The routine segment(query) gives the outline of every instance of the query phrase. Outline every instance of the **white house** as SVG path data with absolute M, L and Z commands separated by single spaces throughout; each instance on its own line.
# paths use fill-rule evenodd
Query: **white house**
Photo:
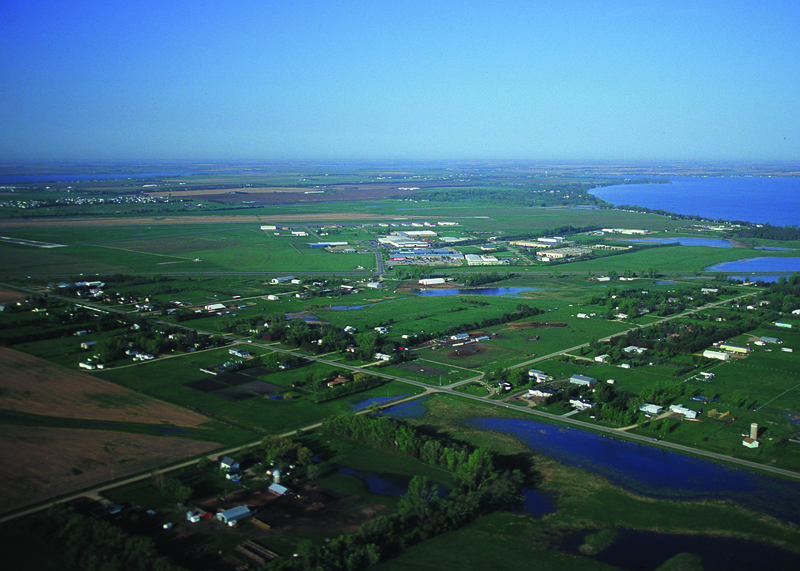
M 645 403 L 639 406 L 639 410 L 646 413 L 651 414 L 659 414 L 663 411 L 663 407 L 653 404 Z

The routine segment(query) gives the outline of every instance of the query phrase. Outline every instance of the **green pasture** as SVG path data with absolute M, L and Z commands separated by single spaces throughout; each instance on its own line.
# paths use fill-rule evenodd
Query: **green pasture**
M 646 249 L 585 261 L 563 263 L 551 266 L 566 271 L 584 271 L 603 272 L 631 270 L 638 273 L 649 268 L 654 268 L 661 272 L 676 273 L 686 275 L 705 271 L 705 268 L 717 264 L 747 258 L 764 256 L 764 251 L 741 248 L 728 248 L 693 246 L 670 246 Z M 793 252 L 773 252 L 779 257 L 797 257 Z
M 419 392 L 418 388 L 395 381 L 383 386 L 353 395 L 318 404 L 312 403 L 303 390 L 291 388 L 293 383 L 305 380 L 308 374 L 316 371 L 333 372 L 335 368 L 315 362 L 305 364 L 289 370 L 271 373 L 255 378 L 281 387 L 277 394 L 293 394 L 293 400 L 277 400 L 259 396 L 235 402 L 186 386 L 190 382 L 204 380 L 216 380 L 217 377 L 201 372 L 200 367 L 222 364 L 230 359 L 226 348 L 213 351 L 194 353 L 168 359 L 158 360 L 128 367 L 103 370 L 98 376 L 149 396 L 206 414 L 221 421 L 261 434 L 291 431 L 314 423 L 327 416 L 348 410 L 362 400 L 375 397 L 384 397 Z

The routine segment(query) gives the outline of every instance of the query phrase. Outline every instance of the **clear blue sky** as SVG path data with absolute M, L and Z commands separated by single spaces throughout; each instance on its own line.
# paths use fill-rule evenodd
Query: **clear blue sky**
M 1 0 L 0 5 L 0 161 L 203 159 L 500 159 L 559 160 L 791 160 L 800 158 L 800 3 L 795 0 L 776 1 L 630 0 L 359 1 L 183 0 Z

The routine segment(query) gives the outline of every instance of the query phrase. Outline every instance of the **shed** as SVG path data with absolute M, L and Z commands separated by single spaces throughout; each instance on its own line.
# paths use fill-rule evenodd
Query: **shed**
M 762 336 L 760 339 L 763 343 L 778 344 L 781 342 L 778 338 L 774 337 Z
M 787 322 L 775 322 L 775 326 L 782 328 L 790 329 L 792 328 L 792 324 Z
M 596 379 L 586 376 L 575 374 L 570 377 L 570 383 L 583 386 L 593 386 L 597 383 Z
M 730 355 L 722 352 L 710 350 L 705 350 L 703 353 L 703 357 L 708 358 L 716 359 L 726 361 L 730 359 Z
M 274 483 L 269 486 L 269 490 L 278 496 L 282 496 L 286 494 L 290 494 L 292 493 L 290 489 L 284 486 L 277 483 Z
M 232 521 L 239 520 L 253 514 L 247 506 L 241 505 L 219 513 L 216 516 L 218 520 L 226 524 Z

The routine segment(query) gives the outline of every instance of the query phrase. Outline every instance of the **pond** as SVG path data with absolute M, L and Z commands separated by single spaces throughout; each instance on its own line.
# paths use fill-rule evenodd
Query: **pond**
M 637 570 L 654 571 L 667 560 L 681 553 L 691 553 L 702 556 L 703 571 L 726 571 L 759 569 L 768 568 L 772 571 L 800 569 L 800 554 L 767 544 L 727 537 L 687 534 L 671 534 L 625 529 L 620 529 L 618 538 L 610 547 L 591 557 L 603 563 L 627 570 Z M 586 533 L 582 532 L 574 535 L 567 540 L 564 548 L 572 553 L 577 553 L 580 546 L 584 541 Z
M 486 418 L 477 418 L 467 422 L 468 426 L 512 434 L 526 443 L 532 450 L 570 465 L 591 471 L 607 478 L 615 485 L 637 494 L 660 499 L 691 500 L 731 500 L 752 509 L 795 523 L 800 523 L 800 487 L 795 483 L 663 449 L 659 447 L 630 442 L 574 428 L 559 426 L 533 420 Z
M 636 239 L 626 239 L 625 242 L 630 242 L 644 244 L 677 244 L 685 246 L 727 247 L 732 247 L 732 241 L 722 239 L 704 238 L 677 237 L 675 238 L 658 238 Z
M 721 263 L 705 268 L 705 271 L 724 272 L 743 272 L 778 271 L 795 272 L 800 271 L 800 257 L 757 257 Z
M 398 301 L 394 299 L 359 305 L 346 305 L 330 306 L 329 309 L 340 311 L 344 311 L 357 310 L 389 302 Z
M 349 409 L 349 413 L 367 408 L 373 404 L 380 404 L 401 399 L 412 395 L 410 393 L 401 395 L 369 398 L 365 399 L 361 399 L 355 402 L 352 408 Z
M 380 495 L 400 497 L 406 494 L 411 480 L 411 476 L 401 476 L 394 474 L 388 474 L 368 472 L 355 470 L 348 468 L 339 468 L 338 471 L 343 474 L 357 477 L 365 483 L 369 492 Z M 429 481 L 428 488 L 435 486 L 438 498 L 443 498 L 447 496 L 450 490 L 441 484 Z
M 528 291 L 541 291 L 543 288 L 521 287 L 505 287 L 501 288 L 472 288 L 450 289 L 425 289 L 413 290 L 416 295 L 423 297 L 447 296 L 454 295 L 477 295 L 500 296 L 509 296 Z

